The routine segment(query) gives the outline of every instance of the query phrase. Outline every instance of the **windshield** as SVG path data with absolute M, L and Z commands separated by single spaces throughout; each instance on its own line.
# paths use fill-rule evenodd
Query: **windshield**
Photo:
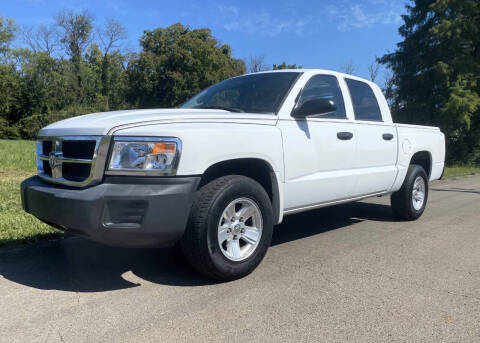
M 299 74 L 299 72 L 278 72 L 274 73 L 263 73 L 247 75 L 226 80 L 210 87 L 204 90 L 186 102 L 181 108 L 191 108 L 204 109 L 209 108 L 224 109 L 233 112 L 268 113 L 273 114 L 277 113 L 278 109 L 286 94 Z

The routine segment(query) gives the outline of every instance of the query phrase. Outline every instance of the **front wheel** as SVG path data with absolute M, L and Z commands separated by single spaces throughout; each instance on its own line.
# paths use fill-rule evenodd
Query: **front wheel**
M 273 230 L 273 218 L 271 202 L 267 194 L 261 185 L 252 179 L 243 176 L 231 175 L 216 179 L 202 187 L 196 193 L 186 231 L 180 243 L 183 251 L 187 259 L 193 267 L 206 276 L 223 281 L 238 279 L 251 273 L 261 262 L 270 244 Z
M 399 190 L 391 195 L 391 207 L 395 215 L 405 220 L 414 220 L 419 218 L 422 214 L 426 206 L 428 195 L 428 178 L 424 168 L 418 165 L 410 165 L 407 172 L 404 182 Z

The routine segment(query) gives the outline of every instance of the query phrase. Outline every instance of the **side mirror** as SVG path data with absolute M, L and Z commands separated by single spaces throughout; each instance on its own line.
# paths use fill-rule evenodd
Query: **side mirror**
M 304 102 L 294 109 L 293 115 L 294 117 L 303 118 L 310 116 L 320 115 L 330 113 L 336 111 L 336 106 L 333 100 L 329 99 L 315 99 L 309 100 Z

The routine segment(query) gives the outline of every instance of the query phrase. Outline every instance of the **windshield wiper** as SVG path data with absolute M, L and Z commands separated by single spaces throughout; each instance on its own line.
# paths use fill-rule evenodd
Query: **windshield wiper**
M 220 109 L 232 112 L 237 112 L 237 113 L 241 112 L 245 112 L 243 110 L 236 108 L 229 107 L 223 106 L 209 105 L 211 106 L 204 106 L 196 107 L 194 108 L 203 109 Z

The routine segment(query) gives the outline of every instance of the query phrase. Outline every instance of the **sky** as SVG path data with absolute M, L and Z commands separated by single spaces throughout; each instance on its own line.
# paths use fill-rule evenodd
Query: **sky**
M 180 22 L 193 28 L 209 27 L 219 42 L 229 44 L 232 48 L 232 55 L 237 58 L 247 59 L 251 56 L 264 55 L 266 65 L 278 64 L 283 61 L 309 68 L 333 69 L 339 71 L 349 62 L 355 66 L 355 74 L 362 77 L 368 77 L 368 66 L 375 58 L 395 49 L 396 43 L 401 40 L 397 29 L 402 23 L 401 14 L 405 13 L 406 0 L 313 0 L 295 1 L 273 0 L 253 1 L 249 0 L 237 1 L 148 0 L 144 1 L 120 0 L 9 0 L 0 0 L 0 13 L 3 17 L 12 18 L 20 26 L 24 25 L 51 24 L 55 15 L 62 10 L 82 11 L 86 9 L 94 16 L 96 25 L 100 25 L 107 19 L 112 18 L 122 23 L 128 31 L 128 38 L 123 44 L 123 49 L 138 51 L 140 38 L 144 30 L 150 30 Z M 379 76 L 379 83 L 383 77 L 383 70 Z

